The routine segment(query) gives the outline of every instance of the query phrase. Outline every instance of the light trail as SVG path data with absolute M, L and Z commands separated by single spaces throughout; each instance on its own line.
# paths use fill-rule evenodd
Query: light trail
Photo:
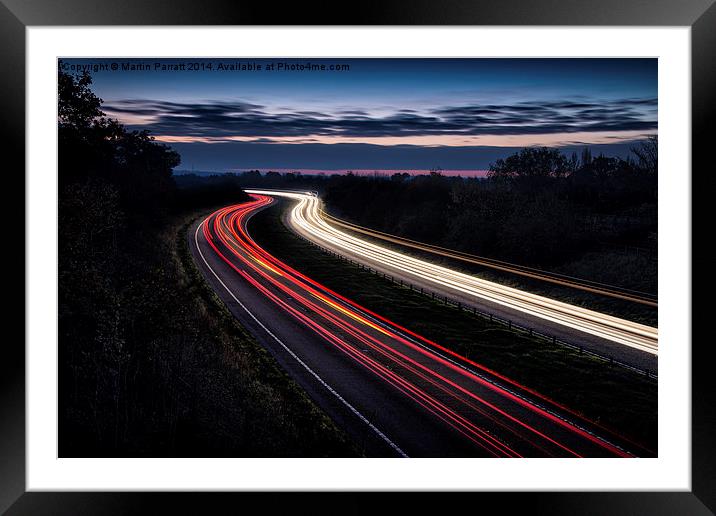
M 279 310 L 315 334 L 328 348 L 338 351 L 407 398 L 470 442 L 486 456 L 503 457 L 542 456 L 631 456 L 623 448 L 587 429 L 591 423 L 583 419 L 570 420 L 554 411 L 561 409 L 543 397 L 521 385 L 441 347 L 373 313 L 301 274 L 264 250 L 247 234 L 246 223 L 254 213 L 273 201 L 264 195 L 253 195 L 254 201 L 220 209 L 205 219 L 197 230 L 215 255 Z M 531 396 L 545 405 L 538 404 L 527 398 Z M 316 353 L 327 352 L 319 347 Z
M 334 225 L 367 235 L 374 238 L 437 255 L 534 279 L 605 296 L 629 301 L 654 307 L 658 306 L 656 296 L 642 292 L 574 277 L 510 263 L 494 259 L 482 257 L 463 252 L 428 244 L 364 227 L 335 217 L 321 209 L 321 216 Z
M 223 288 L 226 290 L 231 297 L 253 321 L 287 352 L 293 359 L 336 399 L 377 435 L 381 439 L 401 457 L 409 457 L 404 452 L 358 410 L 341 396 L 337 391 L 324 380 L 299 357 L 298 357 L 294 351 L 281 340 L 242 303 L 211 266 L 201 250 L 199 243 L 199 230 L 203 228 L 205 224 L 201 223 L 196 229 L 194 233 L 194 241 L 198 253 L 204 264 Z
M 360 238 L 334 227 L 322 217 L 321 203 L 317 197 L 307 193 L 261 190 L 246 190 L 251 193 L 284 197 L 298 201 L 289 214 L 289 222 L 296 231 L 310 240 L 344 254 L 349 254 L 368 264 L 373 264 L 401 275 L 411 276 L 417 281 L 451 291 L 458 295 L 479 300 L 485 300 L 513 310 L 655 355 L 658 355 L 658 329 L 648 326 L 495 283 L 439 265 L 413 257 Z

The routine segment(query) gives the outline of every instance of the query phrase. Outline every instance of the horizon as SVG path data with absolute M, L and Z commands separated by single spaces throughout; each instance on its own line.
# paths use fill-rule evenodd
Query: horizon
M 291 173 L 306 176 L 319 176 L 342 175 L 353 173 L 354 175 L 367 176 L 389 177 L 397 173 L 406 173 L 410 176 L 428 175 L 432 172 L 437 172 L 444 176 L 450 177 L 482 178 L 486 177 L 490 170 L 466 170 L 422 169 L 316 169 L 294 168 L 273 168 L 269 167 L 232 169 L 219 171 L 183 169 L 179 167 L 173 171 L 173 175 L 186 175 L 190 174 L 203 175 L 238 174 L 257 171 L 263 175 L 265 175 L 270 172 L 275 172 L 283 175 Z

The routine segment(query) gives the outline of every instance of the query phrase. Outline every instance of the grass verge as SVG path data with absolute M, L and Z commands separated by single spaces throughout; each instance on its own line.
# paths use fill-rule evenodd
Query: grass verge
M 59 421 L 59 457 L 340 457 L 361 455 L 356 446 L 280 367 L 272 357 L 235 319 L 206 282 L 195 265 L 188 246 L 187 230 L 201 212 L 177 214 L 160 227 L 148 227 L 115 251 L 110 247 L 98 275 L 93 272 L 99 267 L 94 262 L 65 270 L 76 274 L 70 278 L 60 277 L 66 300 L 59 310 L 75 322 L 60 324 Z M 117 262 L 122 268 L 111 268 Z
M 136 279 L 128 281 L 126 298 L 136 312 L 132 317 L 122 314 L 117 318 L 123 325 L 122 355 L 113 362 L 109 359 L 100 362 L 101 352 L 96 351 L 93 377 L 108 379 L 90 394 L 84 389 L 71 389 L 73 376 L 65 373 L 64 405 L 60 456 L 182 457 L 342 457 L 359 455 L 355 445 L 280 367 L 270 354 L 240 325 L 205 281 L 194 262 L 188 246 L 187 231 L 200 212 L 175 216 L 164 228 L 143 236 L 145 244 Z
M 239 434 L 234 439 L 242 456 L 285 456 L 308 457 L 331 456 L 354 456 L 359 455 L 350 440 L 283 370 L 274 359 L 239 323 L 205 280 L 195 264 L 185 237 L 195 216 L 182 220 L 175 234 L 176 263 L 181 270 L 181 287 L 186 293 L 187 302 L 195 313 L 201 314 L 203 332 L 207 337 L 207 346 L 214 349 L 213 356 L 216 376 L 220 381 L 211 381 L 201 389 L 207 389 L 206 397 L 221 405 L 230 430 Z M 237 425 L 230 424 L 235 418 Z
M 517 333 L 456 308 L 444 305 L 322 252 L 297 236 L 281 223 L 281 213 L 287 203 L 281 200 L 277 205 L 255 215 L 250 222 L 250 233 L 266 250 L 315 280 L 384 316 L 481 364 L 500 372 L 597 422 L 606 426 L 655 450 L 657 443 L 657 386 L 656 381 L 557 345 Z

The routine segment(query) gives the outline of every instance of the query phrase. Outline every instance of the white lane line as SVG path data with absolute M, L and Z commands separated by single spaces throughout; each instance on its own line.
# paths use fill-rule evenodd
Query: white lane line
M 360 412 L 348 402 L 334 389 L 327 383 L 261 322 L 234 294 L 208 263 L 199 245 L 198 238 L 198 230 L 208 221 L 208 217 L 197 226 L 195 233 L 195 242 L 196 248 L 206 266 L 234 300 L 262 329 L 280 345 L 308 372 L 324 387 L 393 449 L 400 455 L 407 458 L 409 456 L 404 452 L 392 441 Z

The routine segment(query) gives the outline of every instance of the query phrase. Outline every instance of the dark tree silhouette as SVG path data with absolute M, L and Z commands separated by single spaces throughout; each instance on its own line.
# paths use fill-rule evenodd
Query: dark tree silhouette
M 488 177 L 495 178 L 519 179 L 526 178 L 561 178 L 566 176 L 574 170 L 570 166 L 570 162 L 558 149 L 540 148 L 525 148 L 505 159 L 499 159 L 490 166 Z
M 179 297 L 177 291 L 181 284 L 170 249 L 162 233 L 169 215 L 176 209 L 176 189 L 171 170 L 179 164 L 179 155 L 167 146 L 157 143 L 148 132 L 129 131 L 101 111 L 102 100 L 91 91 L 90 75 L 72 75 L 60 72 L 58 77 L 59 213 L 59 369 L 60 451 L 62 455 L 111 455 L 143 452 L 156 431 L 166 440 L 167 429 L 176 423 L 174 396 L 162 381 L 169 369 L 180 368 L 177 356 L 168 345 L 162 360 L 157 359 L 163 340 L 177 332 L 183 332 L 183 339 L 189 341 L 184 317 L 186 300 Z M 156 443 L 161 451 L 167 443 Z M 245 199 L 242 192 L 236 199 Z
M 649 137 L 639 145 L 631 149 L 637 158 L 636 165 L 643 172 L 651 176 L 655 176 L 658 171 L 658 137 L 655 135 Z
M 524 149 L 492 164 L 488 179 L 446 177 L 434 172 L 427 176 L 413 176 L 397 173 L 389 178 L 349 175 L 332 177 L 321 184 L 329 211 L 357 223 L 410 238 L 486 256 L 534 265 L 559 265 L 588 253 L 625 245 L 653 249 L 656 243 L 656 188 L 655 171 L 656 141 L 655 137 L 634 150 L 637 160 L 595 156 L 586 147 L 580 155 L 564 156 L 559 149 L 537 148 Z

